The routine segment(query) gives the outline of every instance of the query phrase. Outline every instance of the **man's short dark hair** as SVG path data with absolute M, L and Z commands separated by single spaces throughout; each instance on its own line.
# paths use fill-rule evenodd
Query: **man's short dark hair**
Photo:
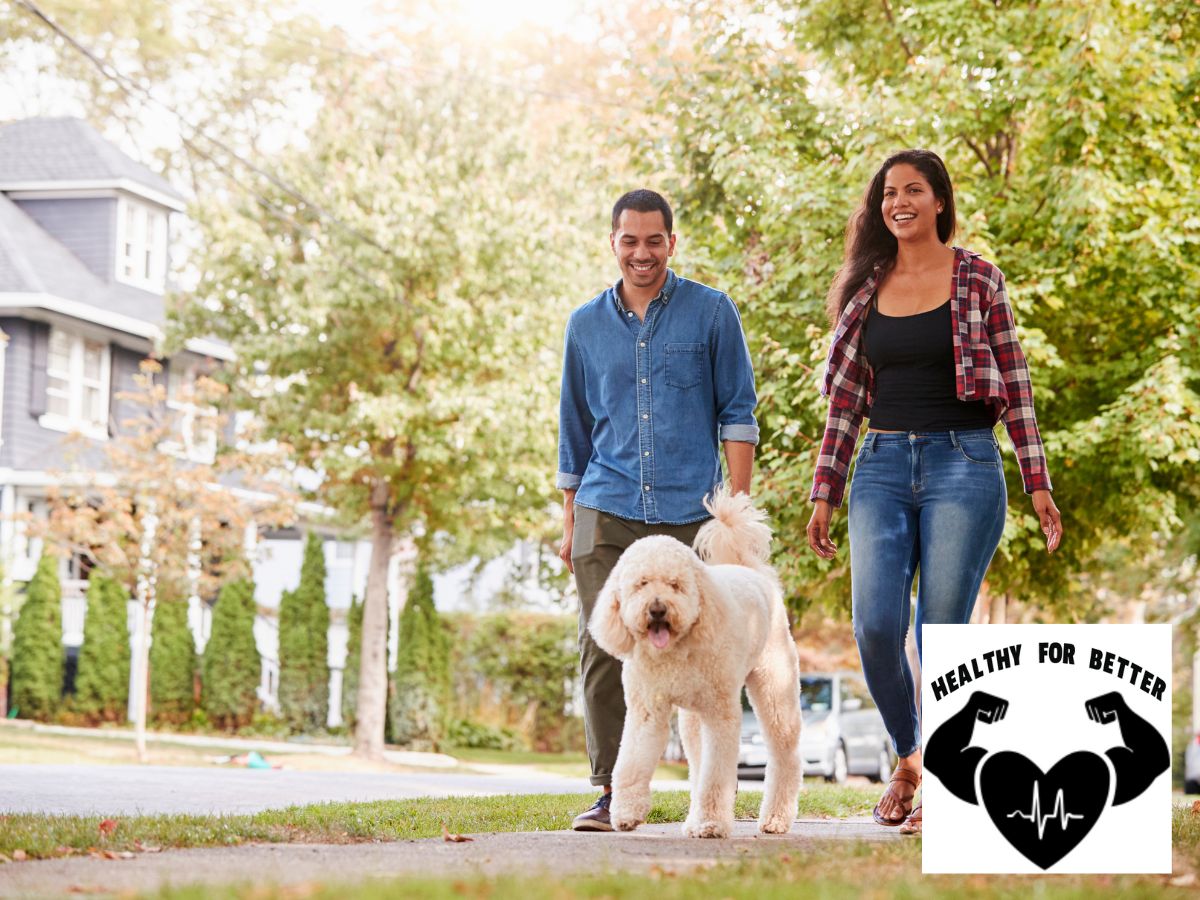
M 648 189 L 636 189 L 621 196 L 613 207 L 612 218 L 612 231 L 616 232 L 621 213 L 626 210 L 632 210 L 638 212 L 648 212 L 659 211 L 662 215 L 668 235 L 672 234 L 673 222 L 673 214 L 669 203 L 663 196 L 656 192 Z

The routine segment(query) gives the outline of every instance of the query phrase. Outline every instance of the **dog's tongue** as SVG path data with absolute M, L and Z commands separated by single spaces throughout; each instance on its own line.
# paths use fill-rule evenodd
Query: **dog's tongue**
M 665 647 L 669 641 L 670 633 L 669 628 L 666 624 L 660 623 L 655 623 L 650 626 L 649 633 L 652 645 L 657 648 L 661 649 Z

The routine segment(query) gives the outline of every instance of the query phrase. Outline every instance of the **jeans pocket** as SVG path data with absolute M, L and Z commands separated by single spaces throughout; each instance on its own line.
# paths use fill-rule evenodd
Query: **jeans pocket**
M 704 343 L 667 343 L 665 347 L 666 355 L 666 381 L 669 386 L 679 389 L 686 389 L 697 386 L 701 381 Z
M 598 512 L 592 509 L 575 505 L 574 510 L 574 526 L 571 551 L 571 557 L 573 561 L 580 559 L 594 552 Z
M 999 450 L 994 442 L 985 438 L 967 441 L 959 441 L 957 445 L 959 454 L 970 463 L 998 468 L 1000 464 Z

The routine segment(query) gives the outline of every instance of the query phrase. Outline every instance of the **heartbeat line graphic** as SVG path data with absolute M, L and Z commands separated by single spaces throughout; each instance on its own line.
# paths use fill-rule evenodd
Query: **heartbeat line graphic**
M 1048 815 L 1041 815 L 1039 792 L 1039 783 L 1035 780 L 1033 785 L 1032 810 L 1029 814 L 1016 810 L 1010 813 L 1007 818 L 1019 816 L 1037 824 L 1039 841 L 1043 838 L 1046 822 L 1051 819 L 1059 817 L 1061 830 L 1065 831 L 1070 819 L 1084 819 L 1085 815 L 1066 813 L 1063 801 L 1063 789 L 1059 789 L 1056 795 L 1054 808 Z

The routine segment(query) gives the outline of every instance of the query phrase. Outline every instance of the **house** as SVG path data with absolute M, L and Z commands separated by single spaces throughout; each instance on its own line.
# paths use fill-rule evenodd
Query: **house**
M 46 490 L 67 466 L 63 440 L 71 431 L 86 435 L 87 445 L 79 464 L 102 480 L 107 459 L 102 446 L 125 416 L 116 394 L 133 389 L 139 364 L 163 336 L 172 243 L 188 201 L 169 182 L 107 141 L 86 121 L 71 118 L 32 118 L 0 125 L 0 437 L 0 556 L 5 579 L 18 585 L 31 579 L 41 552 L 40 541 L 26 536 L 19 515 L 47 516 Z M 260 696 L 268 706 L 274 704 L 278 670 L 276 610 L 282 592 L 298 583 L 302 550 L 300 529 L 258 534 L 254 570 L 259 616 L 254 629 L 264 664 Z M 364 595 L 370 543 L 323 530 L 328 570 L 327 595 L 330 606 L 331 725 L 340 724 L 340 689 L 347 634 L 345 616 L 352 594 Z M 63 638 L 70 671 L 81 642 L 86 605 L 87 562 L 77 558 L 60 563 L 63 588 Z M 164 364 L 170 403 L 181 403 L 182 389 L 200 370 L 233 359 L 231 348 L 214 340 L 194 339 Z M 192 409 L 180 439 L 189 452 L 210 452 L 217 436 L 203 425 L 207 410 Z M 206 598 L 192 597 L 189 616 L 199 649 L 208 638 L 211 610 Z M 396 608 L 399 560 L 393 558 L 388 590 Z M 141 609 L 131 601 L 131 632 Z M 0 614 L 0 639 L 10 626 Z

